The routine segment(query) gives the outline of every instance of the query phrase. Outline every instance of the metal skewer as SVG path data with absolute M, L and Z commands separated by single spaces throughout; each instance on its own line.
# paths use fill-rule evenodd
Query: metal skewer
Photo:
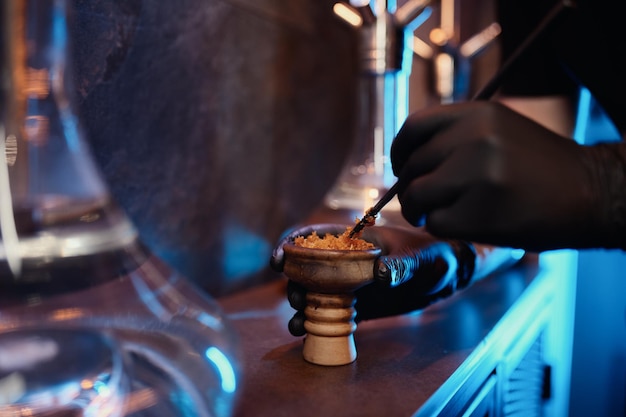
M 373 223 L 375 218 L 383 207 L 392 200 L 397 193 L 397 189 L 400 183 L 396 182 L 383 196 L 375 205 L 367 210 L 365 214 L 353 228 L 348 235 L 351 239 L 354 235 L 358 233 L 366 226 Z
M 566 10 L 576 6 L 569 0 L 562 0 L 553 7 L 537 26 L 516 49 L 500 68 L 494 76 L 472 97 L 470 101 L 489 100 L 497 90 L 504 77 L 509 73 L 511 69 L 519 60 L 553 24 L 563 13 Z M 369 224 L 373 224 L 374 220 L 382 208 L 393 199 L 397 192 L 399 182 L 396 182 L 382 197 L 375 205 L 366 211 L 364 216 L 359 220 L 349 233 L 349 237 L 353 237 Z

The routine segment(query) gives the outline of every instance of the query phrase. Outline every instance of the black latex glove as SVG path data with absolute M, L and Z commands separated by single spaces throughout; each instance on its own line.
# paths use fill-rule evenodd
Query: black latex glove
M 426 229 L 436 236 L 531 250 L 596 247 L 626 247 L 626 180 L 626 152 L 623 144 L 583 146 L 568 138 L 562 137 L 500 104 L 493 102 L 470 102 L 432 108 L 410 115 L 391 146 L 391 158 L 393 169 L 401 184 L 398 193 L 403 215 L 412 224 L 420 224 L 424 215 Z
M 374 266 L 375 282 L 356 290 L 356 321 L 401 314 L 419 309 L 468 285 L 473 274 L 476 257 L 472 245 L 464 242 L 444 241 L 433 237 L 422 228 L 410 229 L 388 226 L 373 226 L 364 228 L 362 238 L 381 248 L 381 254 L 377 259 Z M 334 224 L 316 224 L 297 228 L 290 232 L 276 245 L 270 262 L 273 269 L 280 272 L 284 264 L 284 256 L 283 245 L 298 236 L 306 236 L 315 231 L 321 236 L 330 233 L 337 235 L 345 232 L 347 226 Z M 306 305 L 306 290 L 299 284 L 289 280 L 287 294 L 290 305 L 297 311 L 289 323 L 289 331 L 296 336 L 304 335 L 304 309 Z

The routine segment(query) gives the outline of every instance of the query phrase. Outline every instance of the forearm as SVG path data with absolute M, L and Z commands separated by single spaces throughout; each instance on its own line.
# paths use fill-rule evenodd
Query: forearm
M 592 247 L 615 248 L 626 249 L 626 141 L 617 143 L 606 143 L 589 146 L 586 161 L 589 174 L 592 179 L 592 183 L 596 185 L 594 198 L 596 202 L 595 209 L 595 217 L 591 220 L 588 228 L 589 242 L 587 246 Z
M 575 105 L 569 97 L 565 96 L 510 97 L 500 97 L 498 101 L 519 113 L 531 119 L 545 127 L 565 137 L 572 137 L 575 124 Z
M 587 169 L 590 184 L 593 184 L 591 210 L 584 224 L 573 225 L 568 242 L 573 249 L 592 248 L 615 248 L 626 249 L 626 142 L 602 143 L 603 138 L 596 138 L 592 141 L 598 145 L 585 147 L 585 156 L 583 160 Z M 500 98 L 504 104 L 565 137 L 572 137 L 574 122 L 574 108 L 570 100 L 563 96 L 554 96 L 550 97 L 512 97 Z

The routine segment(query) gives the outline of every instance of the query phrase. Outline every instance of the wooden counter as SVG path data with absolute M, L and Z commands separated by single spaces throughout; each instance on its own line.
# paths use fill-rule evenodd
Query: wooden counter
M 474 408 L 484 415 L 492 415 L 487 410 L 502 406 L 504 385 L 495 382 L 509 376 L 523 356 L 538 339 L 548 320 L 553 291 L 552 280 L 549 273 L 542 273 L 534 258 L 505 272 L 488 277 L 464 290 L 417 313 L 359 323 L 355 336 L 358 358 L 353 364 L 336 367 L 324 367 L 305 362 L 301 356 L 302 338 L 292 337 L 287 330 L 287 323 L 293 312 L 286 300 L 285 281 L 281 280 L 221 299 L 221 304 L 241 334 L 244 355 L 243 378 L 237 417 L 326 416 L 359 416 L 472 415 Z M 542 366 L 537 372 L 543 373 L 547 367 Z

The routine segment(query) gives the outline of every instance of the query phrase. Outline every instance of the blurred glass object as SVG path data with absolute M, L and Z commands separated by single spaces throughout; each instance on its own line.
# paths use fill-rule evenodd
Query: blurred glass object
M 62 410 L 64 415 L 119 415 L 113 410 L 123 410 L 125 397 L 128 392 L 128 383 L 123 366 L 122 356 L 110 339 L 98 333 L 85 330 L 64 331 L 44 328 L 26 331 L 16 330 L 0 334 L 0 403 L 0 415 L 25 415 L 29 412 L 38 412 L 54 409 L 56 416 Z M 103 414 L 103 408 L 110 411 Z M 89 356 L 83 353 L 90 352 Z
M 466 100 L 470 99 L 470 86 L 472 61 L 488 48 L 500 34 L 501 30 L 499 23 L 493 22 L 466 40 L 461 41 L 461 2 L 457 0 L 442 0 L 439 5 L 439 26 L 431 29 L 428 35 L 430 44 L 421 39 L 417 36 L 413 36 L 412 43 L 413 52 L 422 59 L 429 62 L 432 75 L 432 92 L 437 100 L 443 104 Z M 471 7 L 463 11 L 464 14 L 473 15 L 484 11 Z
M 358 87 L 356 136 L 352 142 L 352 147 L 342 171 L 332 188 L 325 197 L 325 205 L 334 210 L 351 210 L 364 211 L 375 204 L 395 181 L 389 156 L 392 141 L 408 114 L 408 82 L 411 69 L 412 50 L 408 41 L 413 32 L 431 14 L 428 8 L 429 0 L 412 0 L 397 9 L 395 0 L 373 0 L 369 2 L 336 3 L 334 13 L 357 30 L 359 37 L 360 78 Z M 395 199 L 385 209 L 399 211 L 399 205 Z
M 66 5 L 64 0 L 4 0 L 0 6 L 0 250 L 0 416 L 230 416 L 234 411 L 238 390 L 240 354 L 238 336 L 214 300 L 149 252 L 141 242 L 132 223 L 114 201 L 93 162 L 74 110 Z

